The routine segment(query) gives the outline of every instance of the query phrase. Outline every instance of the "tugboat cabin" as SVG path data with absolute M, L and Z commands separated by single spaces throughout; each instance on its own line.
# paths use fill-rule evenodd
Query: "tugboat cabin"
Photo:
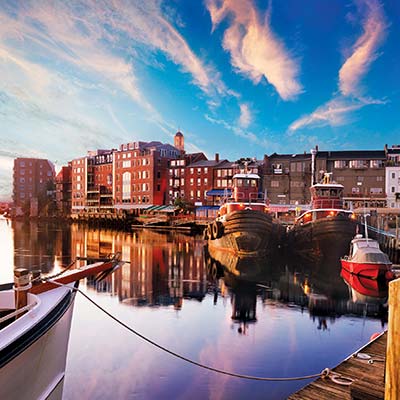
M 232 179 L 233 188 L 232 197 L 230 198 L 226 198 L 224 204 L 222 204 L 219 213 L 220 217 L 235 211 L 248 209 L 265 212 L 270 211 L 265 200 L 265 196 L 261 193 L 259 193 L 259 185 L 260 177 L 256 174 L 239 173 L 241 174 L 235 174 Z

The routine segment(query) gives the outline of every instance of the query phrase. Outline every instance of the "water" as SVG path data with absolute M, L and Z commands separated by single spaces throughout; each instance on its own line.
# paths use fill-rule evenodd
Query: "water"
M 247 263 L 223 256 L 232 273 L 223 275 L 221 265 L 206 254 L 201 238 L 172 233 L 138 232 L 132 233 L 89 229 L 83 226 L 10 222 L 0 219 L 1 283 L 12 281 L 13 267 L 41 268 L 45 272 L 59 271 L 78 256 L 99 257 L 119 251 L 128 263 L 98 284 L 89 279 L 81 282 L 81 289 L 94 300 L 128 325 L 159 344 L 205 365 L 247 375 L 274 377 L 288 377 L 316 373 L 327 367 L 332 367 L 367 342 L 372 334 L 384 330 L 386 316 L 378 299 L 362 296 L 355 291 L 351 292 L 341 277 L 339 265 L 309 266 L 294 263 L 283 254 L 275 260 L 262 260 L 252 269 L 260 271 L 251 283 L 233 276 L 250 267 Z M 244 399 L 283 399 L 310 381 L 262 382 L 244 380 L 210 372 L 177 359 L 136 337 L 110 319 L 78 294 L 76 298 L 62 399 Z

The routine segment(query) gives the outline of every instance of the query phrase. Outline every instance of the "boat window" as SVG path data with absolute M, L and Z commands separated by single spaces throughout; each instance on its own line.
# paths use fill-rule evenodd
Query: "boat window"
M 242 179 L 237 179 L 236 181 L 236 185 L 239 187 L 243 186 L 243 182 Z
M 257 181 L 255 180 L 251 180 L 251 185 L 252 187 L 256 187 L 257 185 Z

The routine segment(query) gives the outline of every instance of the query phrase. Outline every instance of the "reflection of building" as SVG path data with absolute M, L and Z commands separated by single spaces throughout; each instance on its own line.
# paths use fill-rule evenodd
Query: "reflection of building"
M 46 273 L 53 269 L 55 258 L 55 248 L 58 240 L 56 226 L 48 223 L 42 223 L 34 221 L 27 222 L 17 221 L 13 221 L 14 241 L 14 262 L 15 268 L 25 268 L 29 270 L 40 269 L 45 273 Z
M 94 258 L 100 258 L 112 253 L 120 252 L 125 264 L 102 282 L 96 285 L 96 290 L 107 291 L 118 296 L 120 301 L 139 306 L 144 305 L 154 306 L 161 305 L 174 305 L 177 309 L 181 308 L 184 298 L 193 298 L 202 300 L 206 292 L 206 272 L 203 258 L 202 243 L 193 238 L 182 235 L 176 235 L 170 236 L 150 231 L 139 232 L 132 235 L 128 233 L 102 230 L 79 229 L 73 224 L 71 229 L 72 239 L 72 258 L 79 256 Z

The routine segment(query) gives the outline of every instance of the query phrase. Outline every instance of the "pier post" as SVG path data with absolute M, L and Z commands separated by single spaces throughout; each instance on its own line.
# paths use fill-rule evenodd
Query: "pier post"
M 400 354 L 400 343 L 399 339 L 400 335 L 400 278 L 389 282 L 389 307 L 388 330 L 386 357 L 385 386 L 385 400 L 400 400 L 400 370 L 399 366 Z
M 14 270 L 14 285 L 15 305 L 15 309 L 17 310 L 24 307 L 28 304 L 28 292 L 31 287 L 30 278 L 30 273 L 28 269 L 23 268 L 19 268 Z M 22 316 L 23 314 L 18 315 Z

